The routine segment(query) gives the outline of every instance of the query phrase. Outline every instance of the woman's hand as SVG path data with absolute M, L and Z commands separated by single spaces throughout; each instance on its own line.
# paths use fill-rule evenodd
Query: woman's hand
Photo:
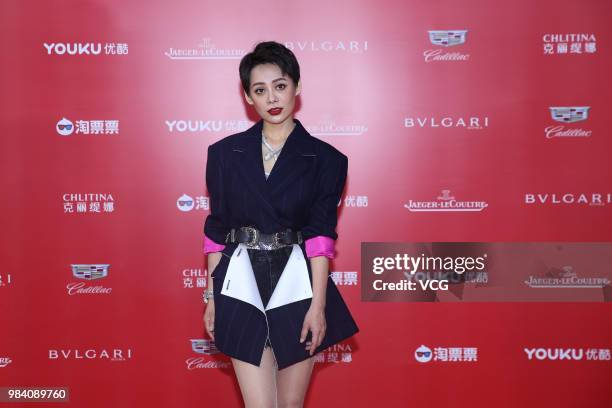
M 326 330 L 326 322 L 324 309 L 313 305 L 312 304 L 305 316 L 303 327 L 301 332 L 300 343 L 304 342 L 310 329 L 312 336 L 312 340 L 307 342 L 306 343 L 306 350 L 310 350 L 310 355 L 313 355 L 316 348 L 322 343 Z
M 210 298 L 207 304 L 204 315 L 203 319 L 206 331 L 213 341 L 215 340 L 214 335 L 214 330 L 215 310 L 214 299 Z

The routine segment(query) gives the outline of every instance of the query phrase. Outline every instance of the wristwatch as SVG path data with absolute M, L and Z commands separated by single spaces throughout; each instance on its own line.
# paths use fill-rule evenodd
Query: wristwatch
M 208 289 L 210 290 L 205 290 L 203 293 L 203 299 L 204 303 L 208 304 L 209 299 L 213 297 L 213 290 L 212 290 Z

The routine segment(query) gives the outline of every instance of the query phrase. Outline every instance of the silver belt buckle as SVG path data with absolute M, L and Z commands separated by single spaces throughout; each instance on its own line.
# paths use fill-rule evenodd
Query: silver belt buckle
M 252 246 L 253 246 L 257 245 L 259 238 L 259 232 L 256 228 L 248 226 L 249 227 L 242 227 L 250 233 L 252 233 L 253 238 L 246 242 Z
M 274 247 L 278 248 L 282 245 L 281 244 L 279 240 L 279 232 L 273 234 Z

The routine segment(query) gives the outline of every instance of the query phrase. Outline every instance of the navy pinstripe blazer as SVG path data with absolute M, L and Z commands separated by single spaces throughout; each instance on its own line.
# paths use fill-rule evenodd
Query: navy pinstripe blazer
M 228 136 L 209 146 L 206 170 L 206 181 L 210 199 L 210 213 L 205 221 L 204 234 L 218 244 L 225 244 L 225 239 L 230 229 L 249 225 L 257 228 L 264 233 L 272 233 L 289 228 L 302 231 L 304 240 L 321 235 L 337 240 L 337 209 L 347 175 L 348 157 L 331 145 L 310 135 L 299 120 L 294 119 L 296 125 L 288 137 L 267 180 L 265 176 L 261 153 L 261 134 L 264 120 L 260 120 L 246 131 Z
M 228 136 L 209 146 L 206 176 L 210 199 L 210 213 L 205 220 L 204 233 L 210 239 L 225 246 L 221 259 L 212 273 L 215 304 L 215 343 L 218 349 L 225 354 L 256 365 L 260 364 L 266 338 L 269 333 L 279 370 L 311 356 L 299 339 L 304 318 L 310 306 L 311 298 L 284 304 L 262 313 L 250 303 L 220 293 L 231 261 L 238 244 L 226 244 L 225 239 L 231 228 L 253 226 L 265 233 L 272 233 L 289 228 L 302 231 L 304 240 L 322 235 L 336 240 L 337 208 L 347 175 L 348 158 L 329 144 L 311 136 L 298 120 L 294 119 L 296 125 L 286 141 L 269 176 L 265 177 L 261 153 L 262 119 L 246 131 Z M 314 352 L 319 352 L 353 335 L 359 330 L 331 277 L 328 275 L 325 312 L 327 328 L 323 341 Z M 312 282 L 311 262 L 305 261 L 310 281 Z M 303 257 L 307 258 L 304 242 L 300 246 Z M 312 339 L 309 332 L 307 340 Z

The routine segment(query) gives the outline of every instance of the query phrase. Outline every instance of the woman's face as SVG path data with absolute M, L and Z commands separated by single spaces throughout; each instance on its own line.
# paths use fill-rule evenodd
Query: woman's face
M 295 87 L 292 79 L 287 74 L 282 75 L 280 68 L 275 64 L 268 63 L 256 65 L 251 71 L 250 77 L 251 81 L 249 94 L 245 93 L 245 98 L 250 105 L 253 105 L 258 114 L 267 122 L 276 123 L 281 123 L 292 116 L 295 104 L 295 97 L 301 92 L 301 79 Z M 268 112 L 274 108 L 282 108 L 278 114 L 279 110 Z

